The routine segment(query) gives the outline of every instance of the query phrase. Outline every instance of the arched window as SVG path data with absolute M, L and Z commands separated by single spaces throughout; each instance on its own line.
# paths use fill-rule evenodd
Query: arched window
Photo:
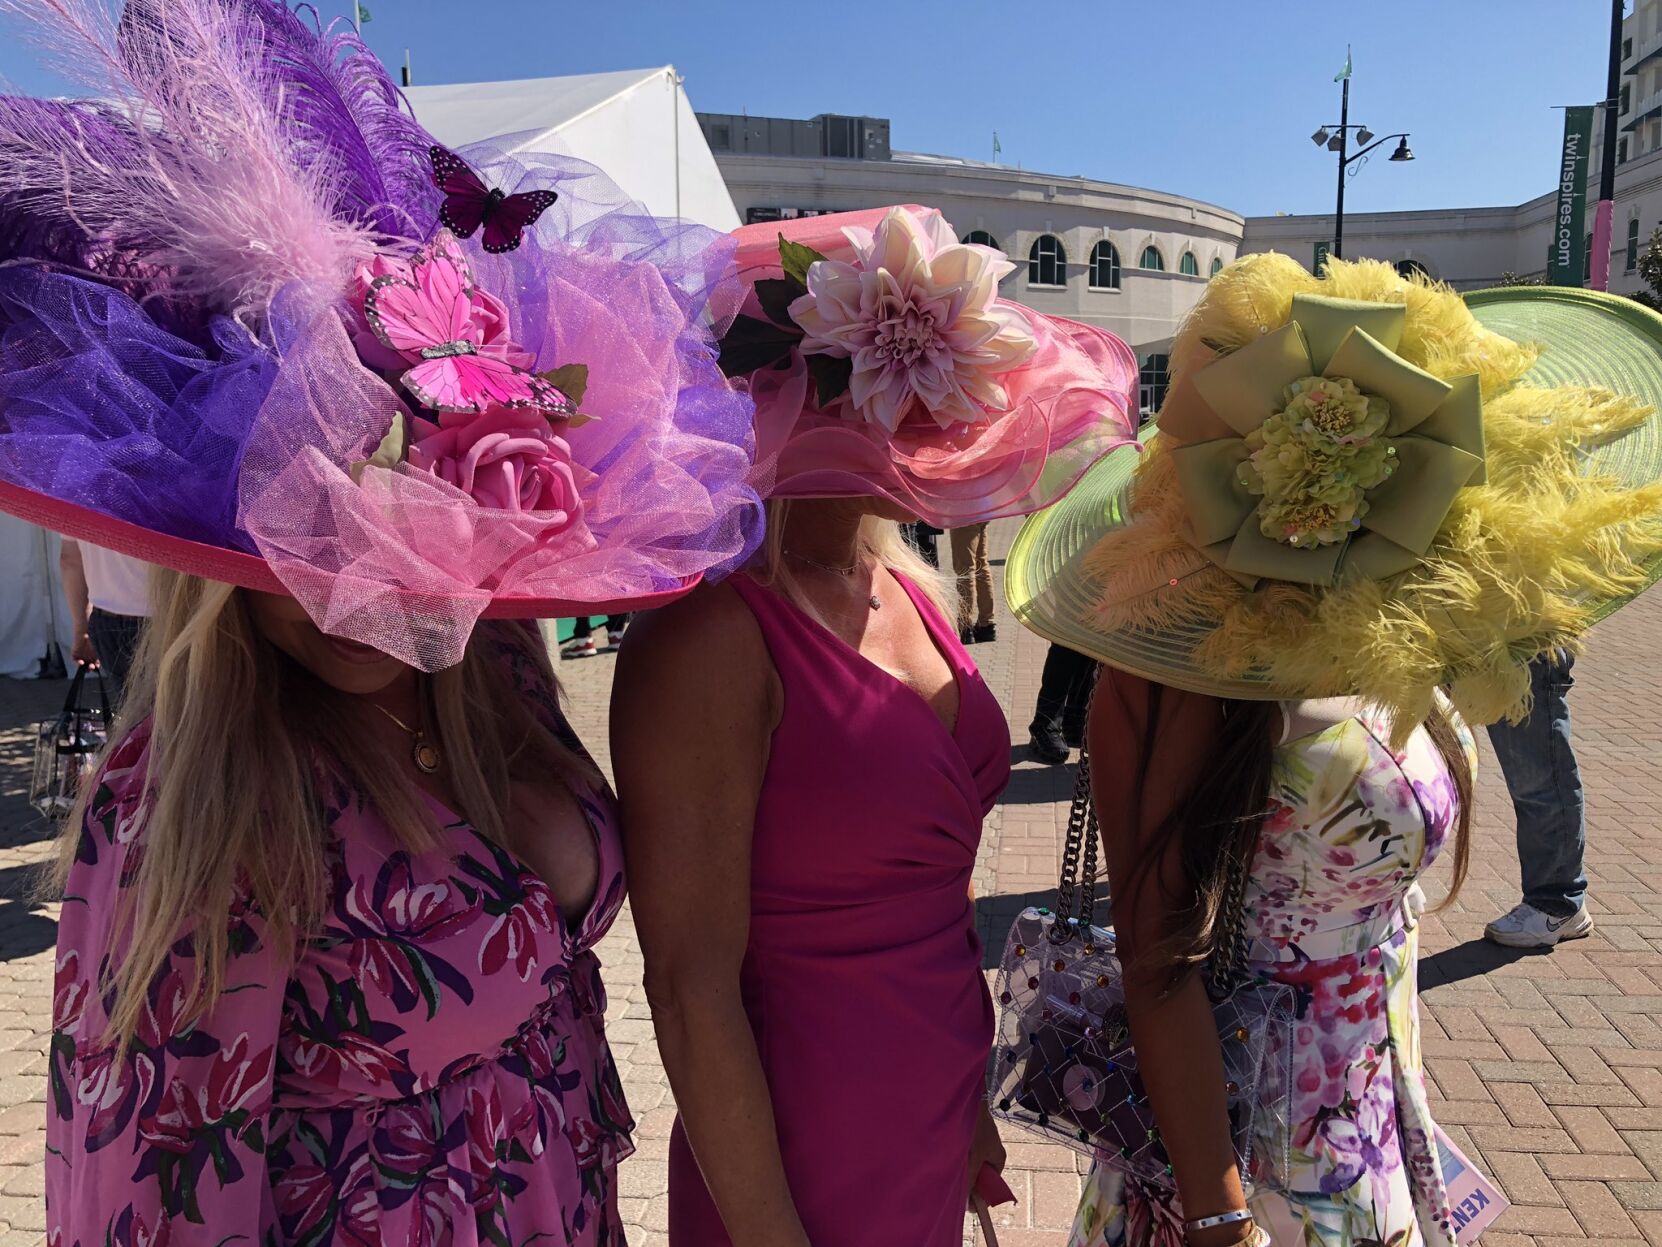
M 1192 251 L 1185 251 L 1180 260 L 1180 274 L 1198 277 L 1199 273 L 1198 261 Z
M 1053 235 L 1045 234 L 1036 239 L 1030 250 L 1029 267 L 1029 284 L 1035 286 L 1050 286 L 1058 287 L 1066 285 L 1066 255 L 1061 241 Z
M 1639 251 L 1639 238 L 1640 224 L 1637 218 L 1628 220 L 1625 256 L 1625 272 L 1631 273 L 1637 270 Z
M 963 244 L 979 245 L 988 247 L 996 250 L 999 246 L 996 238 L 987 231 L 979 229 L 975 229 L 966 234 L 962 240 Z
M 1215 277 L 1224 267 L 1224 262 L 1221 257 L 1214 257 L 1210 267 L 1210 276 Z
M 1120 286 L 1120 263 L 1117 250 L 1111 241 L 1104 239 L 1095 244 L 1090 257 L 1089 288 L 1103 290 L 1118 290 Z
M 1143 270 L 1158 271 L 1164 271 L 1165 267 L 1162 255 L 1154 245 L 1147 245 L 1142 253 L 1139 266 Z
M 1416 275 L 1429 278 L 1430 274 L 1424 264 L 1417 260 L 1410 258 L 1395 262 L 1394 267 L 1399 275 L 1406 279 L 1413 279 Z
M 1143 361 L 1140 372 L 1140 404 L 1143 412 L 1151 415 L 1157 412 L 1167 392 L 1169 357 L 1164 354 L 1151 354 Z

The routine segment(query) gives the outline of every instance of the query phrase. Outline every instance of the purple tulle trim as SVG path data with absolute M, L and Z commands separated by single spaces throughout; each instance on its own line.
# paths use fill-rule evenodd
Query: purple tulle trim
M 160 328 L 146 311 L 120 290 L 27 263 L 0 266 L 0 478 L 118 519 L 195 541 L 252 551 L 254 544 L 236 528 L 238 467 L 257 412 L 278 373 L 280 361 L 272 347 L 255 342 L 243 328 L 223 319 L 211 325 L 206 349 Z

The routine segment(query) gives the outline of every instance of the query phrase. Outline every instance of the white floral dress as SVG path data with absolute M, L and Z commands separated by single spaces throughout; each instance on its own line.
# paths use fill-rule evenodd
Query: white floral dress
M 1401 751 L 1392 751 L 1384 719 L 1368 711 L 1278 747 L 1273 764 L 1273 803 L 1249 882 L 1247 924 L 1254 938 L 1253 969 L 1299 988 L 1288 1198 L 1259 1192 L 1252 1206 L 1280 1247 L 1453 1247 L 1454 1239 L 1422 1077 L 1416 990 L 1418 876 L 1431 864 L 1455 825 L 1459 805 L 1454 782 L 1426 730 L 1418 728 Z M 1182 1212 L 1167 1199 L 1099 1166 L 1086 1182 L 1069 1247 L 1182 1247 Z M 1469 763 L 1475 766 L 1475 743 L 1455 720 Z

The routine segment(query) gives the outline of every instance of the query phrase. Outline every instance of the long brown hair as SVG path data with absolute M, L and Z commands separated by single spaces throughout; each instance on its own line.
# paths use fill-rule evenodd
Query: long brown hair
M 223 987 L 228 950 L 227 915 L 237 890 L 246 889 L 265 922 L 265 940 L 283 962 L 322 921 L 330 879 L 318 782 L 332 778 L 349 784 L 378 812 L 403 846 L 418 852 L 434 844 L 438 824 L 376 732 L 365 730 L 370 712 L 360 699 L 336 691 L 273 646 L 256 630 L 241 590 L 162 570 L 152 574 L 152 608 L 115 733 L 116 742 L 147 719 L 150 731 L 143 853 L 112 928 L 114 997 L 106 1038 L 124 1047 L 134 1033 L 149 987 L 187 921 L 194 946 L 186 1015 L 210 1009 Z M 504 648 L 514 646 L 539 667 L 552 697 L 557 686 L 543 646 L 510 634 L 502 624 L 489 638 L 476 631 L 460 665 L 429 677 L 435 732 L 462 815 L 485 837 L 504 845 L 510 785 L 515 779 L 593 781 L 592 764 L 559 743 L 513 686 Z M 97 784 L 85 784 L 61 838 L 54 882 L 62 893 Z
M 1279 702 L 1223 699 L 1221 729 L 1209 756 L 1195 773 L 1205 780 L 1194 784 L 1153 836 L 1152 844 L 1163 847 L 1176 837 L 1181 886 L 1193 899 L 1189 907 L 1172 911 L 1165 928 L 1144 952 L 1145 965 L 1174 987 L 1215 952 L 1222 935 L 1226 882 L 1232 863 L 1249 867 L 1263 825 L 1271 811 L 1271 773 L 1281 720 Z M 1459 805 L 1451 844 L 1453 875 L 1449 892 L 1438 908 L 1451 904 L 1465 881 L 1469 867 L 1473 775 L 1470 762 L 1445 704 L 1439 700 L 1423 724 L 1454 782 Z M 1158 738 L 1163 686 L 1151 681 L 1137 776 L 1148 775 Z M 1143 855 L 1125 886 L 1130 890 L 1142 889 L 1158 873 L 1161 855 L 1158 850 Z M 1131 809 L 1141 810 L 1143 797 L 1139 778 Z

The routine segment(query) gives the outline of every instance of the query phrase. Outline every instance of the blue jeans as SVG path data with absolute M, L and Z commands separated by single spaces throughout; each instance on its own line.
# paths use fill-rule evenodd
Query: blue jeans
M 1527 717 L 1515 726 L 1503 721 L 1489 726 L 1489 735 L 1515 807 L 1517 846 L 1525 901 L 1550 916 L 1563 919 L 1581 907 L 1587 886 L 1584 868 L 1585 836 L 1583 789 L 1572 745 L 1568 693 L 1573 684 L 1573 658 L 1562 650 L 1554 657 L 1542 656 L 1530 664 L 1533 704 Z

